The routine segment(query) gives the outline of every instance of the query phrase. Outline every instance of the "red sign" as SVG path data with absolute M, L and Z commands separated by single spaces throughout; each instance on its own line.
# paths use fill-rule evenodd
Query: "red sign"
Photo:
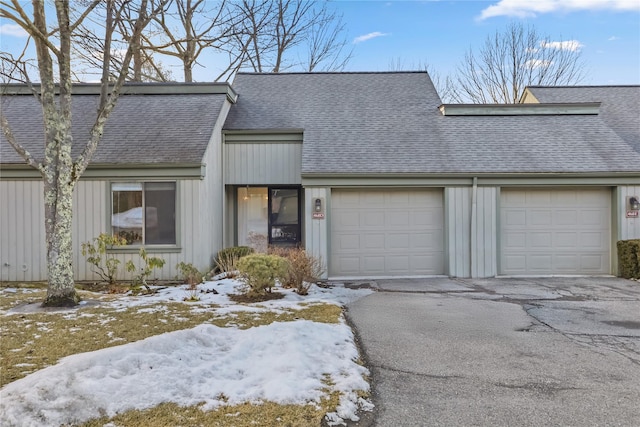
M 627 210 L 626 213 L 626 217 L 629 218 L 635 218 L 639 217 L 639 211 L 637 210 Z
M 312 217 L 314 219 L 324 219 L 325 216 L 323 212 L 313 212 Z

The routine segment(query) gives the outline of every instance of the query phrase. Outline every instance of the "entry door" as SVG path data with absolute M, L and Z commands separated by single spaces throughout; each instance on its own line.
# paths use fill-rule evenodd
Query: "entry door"
M 299 200 L 300 190 L 297 188 L 270 188 L 269 195 L 269 243 L 273 245 L 282 246 L 297 246 L 301 240 L 301 236 Z

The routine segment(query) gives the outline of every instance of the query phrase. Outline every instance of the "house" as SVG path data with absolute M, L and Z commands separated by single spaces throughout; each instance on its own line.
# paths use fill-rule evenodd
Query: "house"
M 443 105 L 426 72 L 328 73 L 238 74 L 232 84 L 131 85 L 109 120 L 99 151 L 77 188 L 74 227 L 78 279 L 93 278 L 77 247 L 101 232 L 111 230 L 129 236 L 132 245 L 115 251 L 125 261 L 143 240 L 149 252 L 168 258 L 161 277 L 174 278 L 176 262 L 185 261 L 206 268 L 219 248 L 237 245 L 301 245 L 325 262 L 329 278 L 346 278 L 445 275 L 456 277 L 490 277 L 500 275 L 605 275 L 617 273 L 615 241 L 640 237 L 640 221 L 627 206 L 631 197 L 640 195 L 640 134 L 637 118 L 640 112 L 640 86 L 616 87 L 527 88 L 519 105 Z M 35 173 L 22 164 L 3 139 L 0 184 L 2 205 L 1 240 L 2 280 L 40 280 L 45 278 L 43 247 L 41 187 Z M 37 102 L 5 94 L 2 105 L 26 145 L 38 137 Z M 175 223 L 175 233 L 153 235 L 152 223 Z M 168 206 L 176 220 L 161 220 Z M 76 101 L 75 108 L 86 114 L 91 108 Z M 34 122 L 24 125 L 18 118 L 28 116 Z
M 226 114 L 238 96 L 228 84 L 128 84 L 106 124 L 101 142 L 90 165 L 76 187 L 74 196 L 73 231 L 74 265 L 76 280 L 90 280 L 96 278 L 81 251 L 81 244 L 91 240 L 104 232 L 113 232 L 126 237 L 129 245 L 112 250 L 122 262 L 137 258 L 139 245 L 145 245 L 150 255 L 163 257 L 166 261 L 160 277 L 171 280 L 178 274 L 176 264 L 186 261 L 205 268 L 222 245 L 222 187 L 221 130 Z M 44 221 L 43 185 L 39 172 L 27 166 L 3 137 L 0 141 L 0 277 L 2 281 L 33 281 L 46 279 L 46 255 Z M 17 141 L 37 158 L 42 158 L 44 143 L 41 106 L 27 87 L 9 85 L 2 95 L 2 113 L 7 117 Z M 95 84 L 82 84 L 73 87 L 73 156 L 77 155 L 88 140 L 90 129 L 96 116 L 100 87 Z

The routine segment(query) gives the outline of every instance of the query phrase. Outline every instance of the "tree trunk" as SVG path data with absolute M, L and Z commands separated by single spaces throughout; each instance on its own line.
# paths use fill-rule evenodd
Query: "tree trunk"
M 59 189 L 45 182 L 45 208 L 46 216 L 45 220 L 48 224 L 52 224 L 51 231 L 46 235 L 47 251 L 48 286 L 47 296 L 42 305 L 47 306 L 65 307 L 77 305 L 80 299 L 75 289 L 74 283 L 73 262 L 72 227 L 72 217 L 73 185 L 69 183 L 61 185 Z
M 73 264 L 72 223 L 74 182 L 72 178 L 73 168 L 71 154 L 71 138 L 68 131 L 63 124 L 59 124 L 62 128 L 57 136 L 65 141 L 59 144 L 59 150 L 57 154 L 57 170 L 48 169 L 45 174 L 44 185 L 45 214 L 48 280 L 48 291 L 42 306 L 53 306 L 60 307 L 77 305 L 80 299 L 75 290 Z

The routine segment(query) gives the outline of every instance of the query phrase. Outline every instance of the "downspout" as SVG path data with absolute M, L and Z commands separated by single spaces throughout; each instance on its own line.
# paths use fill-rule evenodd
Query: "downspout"
M 476 245 L 477 243 L 477 237 L 476 233 L 477 229 L 477 177 L 473 177 L 472 187 L 471 204 L 471 216 L 470 257 L 470 275 L 472 278 L 477 276 L 477 271 L 478 257 Z

